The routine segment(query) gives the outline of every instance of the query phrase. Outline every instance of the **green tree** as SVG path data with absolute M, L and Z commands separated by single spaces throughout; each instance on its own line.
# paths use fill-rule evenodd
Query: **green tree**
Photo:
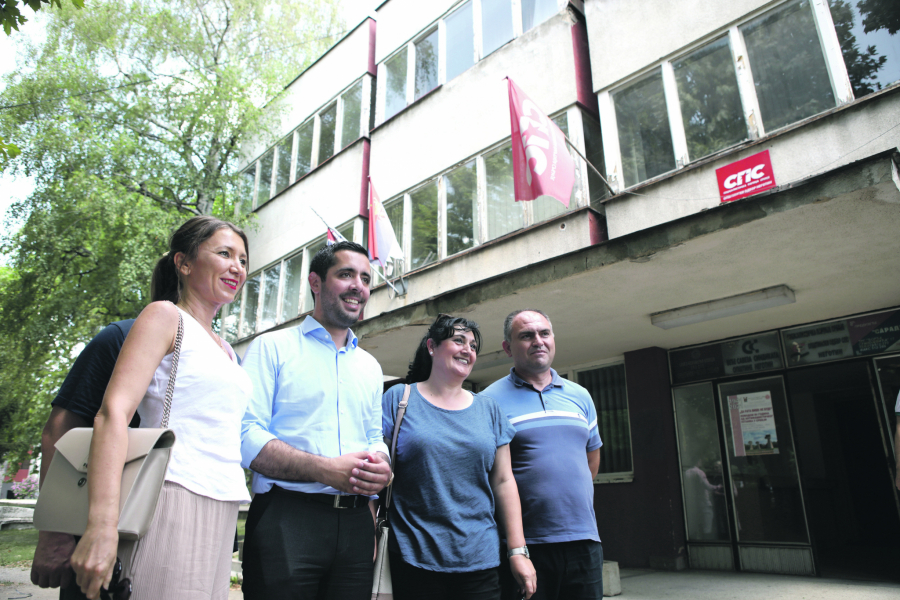
M 336 40 L 341 28 L 336 0 L 277 4 L 260 0 L 149 0 L 144 2 L 100 0 L 82 12 L 65 5 L 48 18 L 46 42 L 25 47 L 23 67 L 6 78 L 7 89 L 0 95 L 0 136 L 21 138 L 21 154 L 8 162 L 7 170 L 34 177 L 35 192 L 10 210 L 9 224 L 18 227 L 1 245 L 11 271 L 0 286 L 0 346 L 9 359 L 0 373 L 0 445 L 20 456 L 36 443 L 51 400 L 74 357 L 73 350 L 110 321 L 136 316 L 148 300 L 150 272 L 174 226 L 190 214 L 214 214 L 246 223 L 235 188 L 240 145 L 247 139 L 269 138 L 267 124 L 278 119 L 276 104 L 263 108 L 292 78 Z
M 18 32 L 18 26 L 28 21 L 21 12 L 19 8 L 20 4 L 19 0 L 0 0 L 0 23 L 8 36 L 14 28 Z M 39 11 L 43 5 L 55 5 L 61 7 L 61 0 L 22 0 L 22 3 L 26 4 L 35 12 Z M 72 4 L 82 9 L 84 5 L 84 0 L 72 0 Z

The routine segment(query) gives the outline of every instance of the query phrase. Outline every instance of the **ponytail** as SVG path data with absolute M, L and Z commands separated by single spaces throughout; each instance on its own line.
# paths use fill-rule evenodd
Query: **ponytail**
M 166 251 L 158 261 L 153 271 L 151 281 L 151 301 L 167 300 L 173 303 L 177 303 L 180 296 L 180 284 L 174 261 L 174 255 Z

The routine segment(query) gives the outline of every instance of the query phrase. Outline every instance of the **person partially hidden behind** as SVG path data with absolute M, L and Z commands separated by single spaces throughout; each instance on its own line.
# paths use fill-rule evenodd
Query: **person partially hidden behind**
M 381 394 L 383 385 L 382 370 L 375 359 L 361 348 L 350 327 L 358 320 L 369 297 L 371 274 L 366 248 L 346 240 L 321 249 L 312 259 L 308 280 L 315 299 L 314 311 L 299 326 L 265 334 L 252 341 L 243 363 L 253 382 L 253 395 L 242 425 L 243 465 L 253 470 L 253 498 L 247 518 L 243 564 L 243 595 L 248 600 L 309 599 L 368 600 L 371 596 L 375 542 L 373 497 L 389 482 L 390 470 L 387 447 L 382 440 Z
M 118 356 L 127 335 L 134 322 L 133 318 L 112 323 L 100 331 L 81 351 L 51 404 L 52 410 L 42 432 L 40 478 L 42 482 L 55 452 L 55 443 L 68 431 L 76 427 L 90 427 L 100 407 Z M 31 570 L 31 581 L 42 588 L 60 588 L 60 600 L 82 600 L 86 598 L 76 583 L 70 560 L 76 544 L 76 538 L 70 534 L 40 531 Z M 140 416 L 136 413 L 130 427 L 139 427 Z
M 522 517 L 527 548 L 537 573 L 539 585 L 533 600 L 601 600 L 603 593 L 602 575 L 603 555 L 593 505 L 593 480 L 599 469 L 601 440 L 598 432 L 596 411 L 590 394 L 580 385 L 562 378 L 551 367 L 555 354 L 555 340 L 551 322 L 544 311 L 529 309 L 512 312 L 505 320 L 503 348 L 515 363 L 509 375 L 486 388 L 483 394 L 495 398 L 518 431 L 510 444 L 512 466 L 523 508 Z M 501 579 L 505 598 L 517 598 L 518 586 L 507 576 Z M 508 570 L 501 568 L 501 577 Z

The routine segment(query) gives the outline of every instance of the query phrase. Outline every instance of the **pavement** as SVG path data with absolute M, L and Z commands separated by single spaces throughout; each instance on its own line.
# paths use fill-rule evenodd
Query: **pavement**
M 886 583 L 762 574 L 688 570 L 678 572 L 637 569 L 620 569 L 623 594 L 617 598 L 632 600 L 789 600 L 895 600 L 900 597 L 900 583 Z M 0 567 L 0 600 L 57 600 L 58 590 L 39 588 L 30 583 L 30 568 Z M 228 600 L 242 600 L 243 596 L 239 590 L 231 590 Z

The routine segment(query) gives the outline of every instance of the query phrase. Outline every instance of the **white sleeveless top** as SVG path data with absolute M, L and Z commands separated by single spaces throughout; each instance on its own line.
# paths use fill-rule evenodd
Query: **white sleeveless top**
M 201 325 L 191 316 L 179 308 L 184 321 L 184 332 L 168 426 L 177 436 L 165 479 L 174 482 L 197 494 L 217 500 L 246 502 L 250 500 L 241 466 L 241 425 L 252 391 L 252 383 L 249 376 L 237 362 L 233 351 L 229 345 L 230 359 Z M 160 427 L 173 354 L 165 356 L 155 372 L 147 391 L 138 408 L 142 427 Z

